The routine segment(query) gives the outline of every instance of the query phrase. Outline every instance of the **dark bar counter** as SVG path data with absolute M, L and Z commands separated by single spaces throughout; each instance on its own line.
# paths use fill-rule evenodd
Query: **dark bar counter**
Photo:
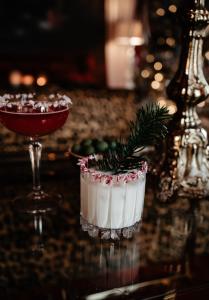
M 24 214 L 15 210 L 14 199 L 17 195 L 29 193 L 31 186 L 31 172 L 29 162 L 20 157 L 11 159 L 7 156 L 1 156 L 1 162 L 0 175 L 1 179 L 0 210 L 0 299 L 5 300 L 48 299 L 52 300 L 87 299 L 199 299 L 208 299 L 209 295 L 209 203 L 205 200 L 197 200 L 179 199 L 173 204 L 160 204 L 155 200 L 154 186 L 155 178 L 149 174 L 148 179 L 143 219 L 138 232 L 130 239 L 122 239 L 118 241 L 104 240 L 91 237 L 81 229 L 79 213 L 80 209 L 79 188 L 79 168 L 76 164 L 75 158 L 59 153 L 54 161 L 43 160 L 42 167 L 42 184 L 46 190 L 60 192 L 63 196 L 63 201 L 57 214 L 39 215 Z

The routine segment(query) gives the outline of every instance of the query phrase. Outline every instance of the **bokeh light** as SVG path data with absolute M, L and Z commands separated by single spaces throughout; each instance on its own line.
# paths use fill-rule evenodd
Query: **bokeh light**
M 176 13 L 177 12 L 177 8 L 176 5 L 173 4 L 169 6 L 168 9 L 171 13 Z
M 162 73 L 156 73 L 154 77 L 155 80 L 159 82 L 163 81 L 164 77 Z
M 22 75 L 19 71 L 15 70 L 13 71 L 9 74 L 9 81 L 11 85 L 17 86 L 21 84 L 22 79 Z
M 43 75 L 42 75 L 38 77 L 37 80 L 37 84 L 38 86 L 42 86 L 46 85 L 47 81 L 47 77 Z
M 156 10 L 156 14 L 159 16 L 164 16 L 165 14 L 165 10 L 163 8 L 159 8 Z
M 156 90 L 160 88 L 160 83 L 157 81 L 152 81 L 151 86 L 152 88 Z
M 29 86 L 33 84 L 34 80 L 34 77 L 31 75 L 26 75 L 22 76 L 22 81 L 21 81 L 23 85 Z
M 142 69 L 141 76 L 144 78 L 148 78 L 150 75 L 150 71 L 146 69 L 144 69 L 143 71 Z
M 161 62 L 155 62 L 154 67 L 155 70 L 160 71 L 162 68 L 163 67 Z

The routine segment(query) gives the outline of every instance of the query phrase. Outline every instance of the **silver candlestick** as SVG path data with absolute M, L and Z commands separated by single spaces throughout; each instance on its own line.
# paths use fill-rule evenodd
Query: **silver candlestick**
M 161 173 L 159 197 L 161 200 L 166 201 L 176 195 L 183 196 L 201 198 L 209 195 L 209 154 L 208 139 L 206 130 L 201 127 L 201 122 L 196 111 L 196 106 L 207 98 L 209 94 L 209 86 L 205 78 L 203 71 L 203 57 L 202 52 L 204 39 L 208 33 L 209 13 L 205 6 L 205 0 L 194 0 L 186 9 L 186 16 L 184 19 L 184 36 L 180 61 L 179 68 L 176 74 L 167 89 L 167 93 L 169 98 L 175 101 L 178 109 L 170 126 L 171 132 L 168 140 L 166 157 L 162 172 Z

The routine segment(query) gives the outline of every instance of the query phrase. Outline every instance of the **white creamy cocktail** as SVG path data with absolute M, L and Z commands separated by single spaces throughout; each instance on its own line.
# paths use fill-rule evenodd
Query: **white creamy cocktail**
M 89 158 L 85 158 L 80 161 L 81 171 L 80 179 L 81 181 L 81 217 L 90 224 L 105 229 L 123 229 L 132 226 L 141 220 L 144 201 L 147 166 L 146 162 L 143 163 L 141 169 L 129 171 L 128 173 L 112 175 L 112 174 L 94 170 L 94 169 L 88 167 Z

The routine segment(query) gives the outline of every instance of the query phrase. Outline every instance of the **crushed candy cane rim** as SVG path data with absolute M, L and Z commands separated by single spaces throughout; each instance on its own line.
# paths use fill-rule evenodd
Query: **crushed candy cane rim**
M 27 93 L 29 94 L 24 93 L 22 93 L 17 94 L 5 94 L 1 96 L 0 97 L 0 109 L 4 108 L 8 109 L 12 109 L 14 107 L 18 110 L 14 113 L 24 113 L 24 112 L 23 108 L 27 108 L 28 107 L 32 109 L 39 110 L 41 114 L 42 113 L 46 113 L 49 112 L 51 108 L 57 109 L 62 108 L 62 110 L 69 109 L 69 108 L 72 104 L 71 98 L 69 97 L 65 94 L 58 93 L 50 94 L 45 94 L 39 95 L 35 93 Z
M 96 170 L 92 168 L 88 168 L 88 162 L 91 160 L 95 160 L 99 158 L 95 155 L 90 155 L 90 156 L 79 159 L 78 165 L 80 166 L 80 170 L 82 174 L 89 177 L 90 176 L 93 181 L 93 182 L 97 182 L 107 184 L 107 185 L 124 183 L 133 182 L 139 179 L 147 173 L 148 167 L 146 160 L 142 162 L 142 165 L 140 169 L 135 169 L 130 171 L 126 173 L 116 174 L 115 175 L 106 173 L 106 172 Z

